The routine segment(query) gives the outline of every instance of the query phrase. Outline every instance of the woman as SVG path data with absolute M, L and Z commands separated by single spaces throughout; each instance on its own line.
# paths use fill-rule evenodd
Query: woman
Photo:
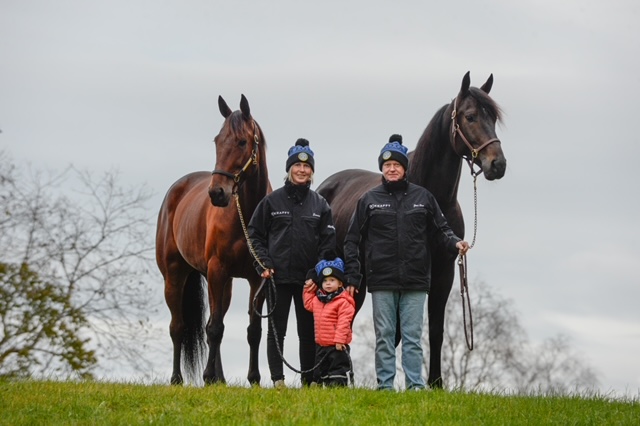
M 284 187 L 275 190 L 259 203 L 249 223 L 248 230 L 251 242 L 260 261 L 267 269 L 257 264 L 258 273 L 264 278 L 276 280 L 276 302 L 267 336 L 267 354 L 271 377 L 275 387 L 284 387 L 283 361 L 278 349 L 283 350 L 290 306 L 293 299 L 296 314 L 300 362 L 303 373 L 301 379 L 303 386 L 312 383 L 315 352 L 315 345 L 313 315 L 305 309 L 303 301 L 303 288 L 307 274 L 325 254 L 335 250 L 336 239 L 330 207 L 324 198 L 310 189 L 314 171 L 314 155 L 306 139 L 298 139 L 293 147 L 289 149 L 286 164 L 287 175 Z

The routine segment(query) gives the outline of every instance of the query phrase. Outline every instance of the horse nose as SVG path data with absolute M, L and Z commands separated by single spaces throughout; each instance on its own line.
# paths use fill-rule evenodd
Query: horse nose
M 506 169 L 506 158 L 498 158 L 491 161 L 490 173 L 485 176 L 489 180 L 499 179 L 503 177 L 505 173 Z
M 208 193 L 211 200 L 212 205 L 219 207 L 226 207 L 229 203 L 229 198 L 222 187 L 214 187 L 209 189 Z

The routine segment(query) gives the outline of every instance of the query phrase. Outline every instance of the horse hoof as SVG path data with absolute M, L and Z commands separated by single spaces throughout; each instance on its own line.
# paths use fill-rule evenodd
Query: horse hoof
M 443 389 L 443 382 L 442 378 L 438 378 L 438 379 L 429 382 L 429 386 L 430 388 L 435 390 L 439 389 Z
M 182 385 L 183 383 L 183 377 L 180 375 L 172 375 L 170 383 L 172 384 L 170 385 Z
M 247 378 L 250 384 L 253 385 L 259 385 L 261 380 L 261 376 L 258 372 L 258 374 L 249 374 Z
M 224 384 L 226 383 L 225 379 L 214 376 L 208 377 L 209 376 L 205 376 L 203 377 L 205 385 Z

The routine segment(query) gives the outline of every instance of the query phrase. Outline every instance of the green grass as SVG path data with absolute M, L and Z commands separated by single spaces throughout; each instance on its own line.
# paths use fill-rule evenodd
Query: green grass
M 203 388 L 90 382 L 72 382 L 0 381 L 0 425 L 81 424 L 177 424 L 182 425 L 221 424 L 314 424 L 349 425 L 461 424 L 534 425 L 547 424 L 570 425 L 640 425 L 640 404 L 638 400 L 614 400 L 604 397 L 567 397 L 511 396 L 438 391 L 394 393 L 360 389 L 295 389 L 249 388 L 217 385 Z

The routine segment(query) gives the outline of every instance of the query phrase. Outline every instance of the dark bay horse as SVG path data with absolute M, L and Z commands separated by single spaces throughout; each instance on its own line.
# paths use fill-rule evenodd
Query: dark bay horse
M 183 384 L 180 355 L 184 355 L 184 368 L 194 378 L 200 366 L 200 358 L 204 351 L 204 336 L 206 331 L 209 352 L 203 376 L 205 383 L 225 382 L 220 356 L 220 346 L 224 330 L 223 319 L 230 305 L 232 290 L 232 277 L 246 278 L 250 285 L 248 341 L 250 346 L 249 382 L 257 385 L 260 381 L 258 352 L 262 331 L 260 314 L 265 296 L 257 297 L 254 311 L 251 303 L 260 285 L 260 278 L 255 271 L 242 228 L 236 202 L 240 204 L 244 219 L 248 221 L 260 200 L 271 191 L 266 162 L 266 149 L 264 136 L 259 125 L 252 117 L 247 99 L 242 94 L 239 111 L 232 111 L 221 96 L 218 100 L 219 108 L 225 120 L 219 134 L 215 137 L 216 153 L 216 164 L 213 172 L 193 172 L 176 181 L 167 192 L 159 213 L 156 240 L 156 260 L 165 282 L 165 299 L 171 314 L 170 333 L 173 344 L 173 367 L 171 384 Z M 202 278 L 207 280 L 209 309 L 209 320 L 204 327 L 205 306 Z
M 451 103 L 445 105 L 435 114 L 420 138 L 415 150 L 409 154 L 408 180 L 428 189 L 436 198 L 453 231 L 460 237 L 464 237 L 464 220 L 457 198 L 459 181 L 464 157 L 468 160 L 473 172 L 478 173 L 482 172 L 487 180 L 501 179 L 506 170 L 506 160 L 495 131 L 496 122 L 501 120 L 501 109 L 488 95 L 493 83 L 492 74 L 480 88 L 470 87 L 470 75 L 468 71 L 463 78 L 460 91 Z M 442 387 L 441 362 L 445 308 L 453 283 L 455 258 L 438 250 L 432 250 L 432 279 L 428 302 L 430 357 L 428 384 L 432 387 Z M 381 183 L 381 174 L 363 170 L 350 169 L 339 172 L 329 177 L 316 190 L 327 199 L 331 206 L 337 234 L 338 250 L 342 256 L 342 247 L 351 216 L 358 200 L 366 191 Z M 358 310 L 362 305 L 367 291 L 364 281 L 356 298 Z M 479 171 L 474 171 L 473 167 L 480 167 Z

